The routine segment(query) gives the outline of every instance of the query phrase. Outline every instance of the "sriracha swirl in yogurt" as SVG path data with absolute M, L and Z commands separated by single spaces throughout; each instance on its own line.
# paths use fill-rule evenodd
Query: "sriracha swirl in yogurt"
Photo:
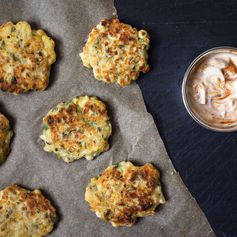
M 191 88 L 189 88 L 190 95 L 193 108 L 198 115 L 209 124 L 224 127 L 232 126 L 237 124 L 237 54 L 229 52 L 231 53 L 216 53 L 212 54 L 203 60 L 195 70 L 192 75 L 191 82 Z

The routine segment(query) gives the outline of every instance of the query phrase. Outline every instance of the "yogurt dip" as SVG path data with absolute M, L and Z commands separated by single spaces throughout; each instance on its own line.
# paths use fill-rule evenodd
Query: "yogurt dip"
M 196 67 L 190 76 L 190 82 L 188 87 L 189 101 L 191 105 L 193 111 L 199 118 L 199 119 L 212 126 L 223 127 L 229 127 L 237 124 L 237 51 L 230 50 L 227 52 L 222 52 L 212 53 L 203 58 L 200 62 Z

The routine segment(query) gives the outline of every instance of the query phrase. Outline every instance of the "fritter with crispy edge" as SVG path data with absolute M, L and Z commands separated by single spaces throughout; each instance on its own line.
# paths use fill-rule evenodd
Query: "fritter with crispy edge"
M 47 236 L 53 229 L 54 224 L 57 219 L 55 208 L 51 205 L 50 201 L 43 196 L 39 190 L 30 191 L 20 187 L 14 184 L 7 187 L 0 192 L 0 237 L 38 237 Z
M 85 67 L 93 68 L 93 72 L 96 79 L 104 81 L 108 83 L 116 83 L 122 86 L 126 86 L 139 77 L 140 72 L 145 73 L 149 71 L 149 66 L 147 62 L 148 56 L 147 52 L 149 48 L 149 36 L 145 30 L 138 30 L 127 24 L 122 23 L 117 19 L 104 19 L 94 28 L 92 30 L 80 56 Z
M 85 199 L 89 204 L 93 212 L 95 212 L 98 217 L 111 223 L 114 227 L 121 226 L 131 226 L 136 222 L 136 218 L 153 215 L 157 206 L 166 202 L 164 198 L 159 180 L 159 172 L 152 164 L 148 163 L 142 166 L 134 166 L 130 161 L 123 161 L 115 165 L 110 166 L 104 170 L 100 176 L 91 179 L 85 193 Z
M 26 22 L 22 21 L 14 25 L 12 22 L 8 22 L 0 26 L 0 89 L 3 91 L 7 91 L 17 95 L 18 94 L 27 92 L 30 90 L 43 90 L 48 86 L 51 65 L 56 61 L 56 55 L 54 50 L 55 42 L 49 37 L 46 34 L 43 30 L 32 30 L 30 25 Z
M 57 156 L 61 158 L 66 162 L 71 162 L 80 158 L 84 157 L 88 160 L 90 160 L 104 151 L 108 150 L 109 146 L 108 139 L 112 133 L 112 129 L 109 117 L 108 118 L 106 107 L 104 103 L 95 97 L 81 96 L 82 97 L 77 97 L 65 103 L 58 104 L 55 108 L 51 109 L 43 119 L 44 128 L 43 130 L 43 134 L 40 139 L 44 140 L 45 144 L 44 150 L 48 152 L 54 152 Z
M 13 135 L 13 133 L 10 128 L 10 125 L 8 120 L 4 115 L 0 113 L 0 165 L 4 162 L 10 150 L 10 141 Z

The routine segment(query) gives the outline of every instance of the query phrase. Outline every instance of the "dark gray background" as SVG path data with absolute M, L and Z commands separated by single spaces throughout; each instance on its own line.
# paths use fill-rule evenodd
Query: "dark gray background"
M 185 110 L 182 100 L 181 87 L 183 76 L 190 62 L 200 53 L 210 48 L 224 45 L 237 47 L 237 0 L 126 0 L 114 0 L 120 20 L 133 25 L 138 28 L 147 29 L 151 38 L 150 60 L 151 72 L 141 77 L 138 83 L 142 91 L 148 110 L 153 116 L 159 131 L 165 143 L 168 152 L 176 168 L 180 173 L 183 180 L 203 210 L 218 237 L 230 237 L 237 236 L 237 133 L 217 133 L 206 130 L 194 122 Z

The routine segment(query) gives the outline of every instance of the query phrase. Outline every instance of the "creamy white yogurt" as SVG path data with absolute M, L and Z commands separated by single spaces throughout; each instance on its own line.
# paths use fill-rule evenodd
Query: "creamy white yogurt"
M 237 123 L 237 53 L 232 52 L 228 53 L 214 53 L 209 56 L 203 60 L 193 73 L 191 77 L 191 83 L 189 88 L 189 92 L 193 109 L 198 116 L 207 123 L 221 127 L 232 126 Z

